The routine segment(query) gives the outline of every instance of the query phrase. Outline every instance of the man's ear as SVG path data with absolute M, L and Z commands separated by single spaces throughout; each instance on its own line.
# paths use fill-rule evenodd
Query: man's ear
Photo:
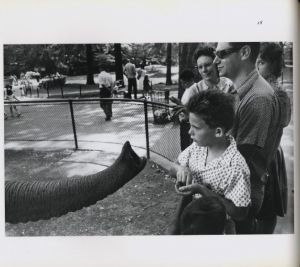
M 251 53 L 251 47 L 248 45 L 246 45 L 242 47 L 240 51 L 241 55 L 241 60 L 245 60 L 249 58 Z
M 217 137 L 221 137 L 225 135 L 225 132 L 223 128 L 219 127 L 217 127 L 215 131 L 215 136 Z

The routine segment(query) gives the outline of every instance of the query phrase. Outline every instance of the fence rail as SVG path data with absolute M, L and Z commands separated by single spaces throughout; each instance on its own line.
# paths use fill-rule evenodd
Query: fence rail
M 170 112 L 173 106 L 162 102 L 151 101 L 144 99 L 104 98 L 87 98 L 83 99 L 57 99 L 18 101 L 4 101 L 5 113 L 9 113 L 9 108 L 16 105 L 22 113 L 22 117 L 5 121 L 5 142 L 18 141 L 49 141 L 62 142 L 64 141 L 73 142 L 73 148 L 78 149 L 94 149 L 96 143 L 100 143 L 104 146 L 123 143 L 128 140 L 136 147 L 143 148 L 146 152 L 147 158 L 150 158 L 150 152 L 158 154 L 170 160 L 174 160 L 180 151 L 179 131 L 177 126 L 170 120 Z M 99 105 L 100 101 L 113 101 L 113 120 L 110 122 L 105 122 L 104 117 L 104 113 Z M 156 119 L 155 110 L 160 110 L 168 115 L 165 121 Z

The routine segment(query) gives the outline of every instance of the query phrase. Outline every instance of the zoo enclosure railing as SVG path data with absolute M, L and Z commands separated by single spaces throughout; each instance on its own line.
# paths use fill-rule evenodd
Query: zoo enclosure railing
M 86 143 L 90 144 L 89 149 L 93 149 L 95 142 L 99 142 L 110 144 L 123 143 L 128 140 L 136 147 L 145 148 L 147 157 L 150 158 L 150 151 L 160 155 L 170 160 L 174 160 L 180 151 L 180 144 L 178 127 L 171 122 L 170 117 L 171 105 L 161 102 L 156 102 L 143 99 L 138 100 L 118 98 L 90 98 L 88 99 L 72 99 L 44 100 L 13 102 L 5 101 L 5 111 L 9 115 L 9 106 L 14 105 L 21 109 L 22 117 L 14 119 L 9 118 L 5 123 L 5 141 L 73 141 L 75 149 L 82 149 Z M 106 102 L 113 101 L 113 118 L 111 122 L 104 122 L 105 115 L 99 105 L 100 101 Z

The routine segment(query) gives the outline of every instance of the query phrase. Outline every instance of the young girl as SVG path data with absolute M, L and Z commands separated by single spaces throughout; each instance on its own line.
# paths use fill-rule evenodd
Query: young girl
M 234 122 L 234 97 L 219 90 L 207 90 L 198 93 L 191 98 L 186 106 L 189 113 L 189 120 L 191 127 L 189 133 L 194 142 L 179 155 L 177 163 L 174 163 L 170 170 L 170 174 L 178 179 L 175 186 L 176 190 L 180 195 L 188 196 L 183 198 L 178 210 L 175 230 L 174 234 L 178 233 L 178 220 L 183 209 L 193 198 L 196 199 L 202 196 L 207 197 L 211 196 L 216 197 L 223 203 L 226 209 L 226 213 L 235 220 L 239 220 L 245 217 L 250 203 L 250 172 L 245 160 L 238 151 L 234 138 L 227 134 Z
M 151 81 L 149 80 L 149 76 L 147 75 L 144 76 L 143 85 L 143 90 L 145 95 L 148 95 L 151 91 L 152 90 Z

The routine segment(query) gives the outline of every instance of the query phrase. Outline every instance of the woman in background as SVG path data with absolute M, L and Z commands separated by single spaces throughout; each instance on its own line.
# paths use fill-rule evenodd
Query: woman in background
M 284 156 L 281 146 L 280 145 L 274 158 L 271 162 L 268 169 L 269 177 L 266 186 L 266 192 L 261 209 L 257 217 L 258 233 L 261 234 L 272 234 L 275 229 L 277 221 L 277 215 L 282 217 L 286 214 L 287 208 L 287 177 Z M 288 126 L 291 119 L 291 103 L 288 95 L 284 89 L 279 85 L 278 80 L 282 73 L 283 57 L 283 50 L 279 44 L 275 43 L 262 43 L 261 46 L 260 53 L 257 60 L 257 68 L 259 72 L 269 83 L 273 88 L 277 96 L 280 108 L 280 126 L 281 130 L 278 137 L 281 139 L 284 127 Z

